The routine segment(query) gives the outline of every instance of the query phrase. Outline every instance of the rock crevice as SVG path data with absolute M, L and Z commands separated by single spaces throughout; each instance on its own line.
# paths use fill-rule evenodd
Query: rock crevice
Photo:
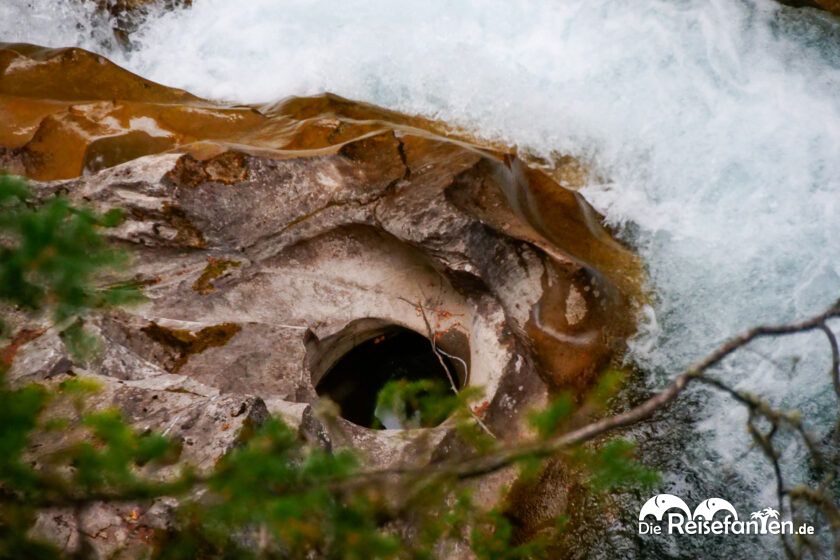
M 95 406 L 119 406 L 134 424 L 181 438 L 184 460 L 209 469 L 249 428 L 274 413 L 318 445 L 355 448 L 371 465 L 386 466 L 437 460 L 452 452 L 452 424 L 411 431 L 369 429 L 339 417 L 327 425 L 318 420 L 317 377 L 337 359 L 337 348 L 352 347 L 354 326 L 366 321 L 407 329 L 428 337 L 465 364 L 464 382 L 485 391 L 474 411 L 499 439 L 527 436 L 527 410 L 543 405 L 554 390 L 583 390 L 618 351 L 632 327 L 640 270 L 637 259 L 612 239 L 584 199 L 501 147 L 477 143 L 437 123 L 330 96 L 291 99 L 262 109 L 223 106 L 145 81 L 90 53 L 8 44 L 0 49 L 0 109 L 13 117 L 0 123 L 1 161 L 39 181 L 35 188 L 45 197 L 61 191 L 73 201 L 103 210 L 123 209 L 125 222 L 107 233 L 135 255 L 124 277 L 144 284 L 148 301 L 136 307 L 100 313 L 87 321 L 103 340 L 103 354 L 86 364 L 73 363 L 54 332 L 19 339 L 11 355 L 13 380 L 56 383 L 68 375 L 91 376 L 105 387 Z M 45 531 L 70 543 L 60 513 L 44 516 Z M 515 473 L 487 480 L 484 495 L 497 495 Z M 121 518 L 117 509 L 104 509 L 102 519 Z M 124 545 L 137 537 L 122 526 Z M 17 328 L 39 328 L 19 319 Z M 93 540 L 107 542 L 100 527 Z

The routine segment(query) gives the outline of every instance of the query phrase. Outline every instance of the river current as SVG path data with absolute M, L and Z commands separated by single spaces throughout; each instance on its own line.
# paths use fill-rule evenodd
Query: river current
M 645 261 L 651 304 L 639 316 L 639 333 L 632 341 L 628 359 L 643 372 L 641 393 L 652 391 L 728 337 L 755 324 L 785 322 L 816 313 L 840 297 L 840 21 L 815 11 L 786 9 L 769 0 L 660 0 L 430 1 L 402 5 L 391 1 L 263 0 L 195 0 L 191 9 L 155 12 L 133 33 L 131 49 L 116 46 L 87 3 L 51 0 L 4 0 L 0 5 L 0 39 L 56 46 L 81 46 L 103 54 L 144 77 L 214 99 L 251 103 L 330 91 L 343 96 L 452 122 L 482 137 L 501 140 L 539 154 L 569 153 L 587 160 L 598 172 L 582 193 Z M 775 503 L 772 472 L 758 450 L 750 450 L 743 409 L 721 396 L 694 390 L 669 419 L 636 430 L 645 460 L 665 473 L 661 491 L 677 494 L 693 505 L 716 494 L 734 503 L 742 514 Z M 838 407 L 827 373 L 830 352 L 823 336 L 814 334 L 755 344 L 718 368 L 716 374 L 785 408 L 802 409 L 818 438 L 826 436 Z M 648 544 L 635 536 L 633 522 L 644 496 L 622 498 L 628 510 L 613 525 L 616 536 L 600 544 L 602 556 L 692 557 L 702 550 L 781 553 L 772 538 L 723 543 L 697 539 Z M 785 473 L 791 481 L 808 479 L 802 447 L 792 440 L 785 452 Z

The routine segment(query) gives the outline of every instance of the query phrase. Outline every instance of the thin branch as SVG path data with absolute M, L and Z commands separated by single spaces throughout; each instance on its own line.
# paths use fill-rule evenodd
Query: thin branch
M 454 462 L 445 462 L 423 467 L 422 471 L 427 474 L 438 474 L 455 476 L 459 478 L 469 478 L 494 472 L 527 457 L 544 457 L 553 455 L 567 448 L 592 440 L 620 428 L 625 428 L 649 418 L 676 399 L 693 380 L 700 380 L 727 392 L 738 401 L 750 407 L 768 408 L 761 401 L 730 388 L 720 381 L 704 376 L 707 370 L 717 365 L 738 349 L 760 338 L 805 332 L 821 328 L 828 319 L 840 316 L 840 305 L 836 304 L 823 313 L 798 323 L 773 326 L 759 326 L 731 339 L 679 375 L 661 391 L 638 405 L 622 413 L 610 416 L 547 440 L 501 447 L 487 455 Z M 408 474 L 418 469 L 408 468 L 359 471 L 358 476 L 384 476 L 396 474 Z
M 832 358 L 830 372 L 835 393 L 839 401 L 840 399 L 840 348 L 836 337 L 833 332 L 825 322 L 820 327 L 826 336 L 830 345 Z
M 693 381 L 699 381 L 725 392 L 750 410 L 750 431 L 755 441 L 772 463 L 777 480 L 777 492 L 782 498 L 785 494 L 792 500 L 805 500 L 819 508 L 830 522 L 835 538 L 835 553 L 840 558 L 840 511 L 830 494 L 829 484 L 833 479 L 834 473 L 821 454 L 818 445 L 804 427 L 798 415 L 775 410 L 759 398 L 732 388 L 720 380 L 706 376 L 706 372 L 733 353 L 756 339 L 805 332 L 818 329 L 827 334 L 832 350 L 832 377 L 837 382 L 839 356 L 836 337 L 827 330 L 826 320 L 840 316 L 840 305 L 836 304 L 825 312 L 804 321 L 786 325 L 757 327 L 733 338 L 677 376 L 661 391 L 627 411 L 607 417 L 546 440 L 530 441 L 500 446 L 486 454 L 445 461 L 429 465 L 363 470 L 333 478 L 321 478 L 282 491 L 291 494 L 305 492 L 316 486 L 321 489 L 342 492 L 367 484 L 378 483 L 396 476 L 406 476 L 429 481 L 438 478 L 468 479 L 492 473 L 527 458 L 543 458 L 555 455 L 568 448 L 593 440 L 618 429 L 628 427 L 651 417 L 674 401 Z M 772 438 L 780 425 L 788 426 L 801 436 L 818 466 L 828 472 L 819 488 L 800 487 L 789 489 L 784 488 L 779 454 L 773 445 Z M 52 505 L 77 505 L 100 501 L 128 501 L 142 496 L 94 494 L 76 497 L 68 493 L 55 498 Z M 182 494 L 207 480 L 195 477 L 188 483 L 174 484 L 169 491 L 158 495 Z M 753 422 L 758 417 L 763 417 L 771 423 L 771 431 L 764 435 Z M 443 361 L 434 344 L 434 332 L 422 306 L 417 306 L 423 315 L 436 355 Z M 784 540 L 785 549 L 789 556 L 795 555 Z M 41 500 L 37 505 L 47 505 L 48 500 Z M 446 369 L 454 387 L 454 380 Z
M 442 355 L 450 355 L 437 348 L 436 340 L 436 333 L 432 327 L 422 304 L 418 303 L 413 303 L 404 298 L 399 298 L 420 310 L 427 332 L 427 337 L 430 341 L 432 350 L 446 374 L 452 391 L 457 395 L 460 393 L 455 382 L 454 377 Z M 467 404 L 467 410 L 482 430 L 493 439 L 497 439 L 495 435 L 483 421 L 478 416 Z M 465 375 L 469 375 L 464 362 L 465 371 Z

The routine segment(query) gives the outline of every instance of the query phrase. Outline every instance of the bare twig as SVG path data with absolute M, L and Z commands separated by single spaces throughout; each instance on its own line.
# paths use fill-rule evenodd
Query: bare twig
M 840 316 L 840 306 L 834 305 L 827 311 L 804 321 L 786 325 L 757 327 L 733 338 L 679 375 L 661 391 L 638 405 L 622 413 L 610 416 L 547 440 L 500 447 L 489 454 L 452 463 L 444 462 L 421 469 L 427 474 L 434 472 L 465 478 L 490 473 L 527 457 L 542 457 L 552 455 L 562 450 L 594 439 L 620 428 L 626 428 L 650 417 L 673 401 L 692 381 L 699 380 L 725 392 L 747 407 L 768 413 L 771 409 L 761 400 L 733 389 L 721 381 L 705 376 L 706 371 L 717 365 L 738 349 L 759 338 L 805 332 L 821 328 L 827 319 Z M 360 471 L 359 476 L 373 476 L 412 473 L 413 467 L 372 471 Z M 801 423 L 795 421 L 795 416 L 784 416 L 787 421 L 796 424 L 796 429 L 804 436 L 809 447 L 815 442 L 801 427 Z
M 785 325 L 757 327 L 731 339 L 679 375 L 661 391 L 638 405 L 622 413 L 596 421 L 547 440 L 514 444 L 498 448 L 488 454 L 444 462 L 429 466 L 362 471 L 355 474 L 354 478 L 367 480 L 398 475 L 453 477 L 457 479 L 467 479 L 491 473 L 527 458 L 540 458 L 554 455 L 570 447 L 590 441 L 617 429 L 628 427 L 649 418 L 672 402 L 694 381 L 699 381 L 724 392 L 749 409 L 750 415 L 748 427 L 753 439 L 771 463 L 776 478 L 777 494 L 782 510 L 785 496 L 790 498 L 791 514 L 795 513 L 795 501 L 806 501 L 819 509 L 829 519 L 834 538 L 835 557 L 840 558 L 840 509 L 831 497 L 830 486 L 835 477 L 836 465 L 826 461 L 815 440 L 804 427 L 798 413 L 788 413 L 776 410 L 759 398 L 731 387 L 723 381 L 706 376 L 707 371 L 741 348 L 757 339 L 820 330 L 827 334 L 832 352 L 832 380 L 837 390 L 840 360 L 836 338 L 827 325 L 828 320 L 840 316 L 840 301 L 823 313 L 801 322 Z M 782 455 L 774 448 L 773 439 L 781 426 L 787 426 L 801 437 L 817 467 L 827 473 L 817 488 L 800 487 L 791 489 L 785 487 L 780 461 Z M 783 537 L 782 541 L 787 557 L 800 559 L 803 547 L 814 546 L 812 541 L 800 541 L 799 551 L 793 549 L 789 541 Z M 770 421 L 770 430 L 765 434 L 754 424 L 757 417 Z
M 414 303 L 404 298 L 400 298 L 420 311 L 422 317 L 427 331 L 427 337 L 430 341 L 433 352 L 445 372 L 449 382 L 451 390 L 457 395 L 459 391 L 453 375 L 442 355 L 451 356 L 438 348 L 436 342 L 436 333 L 432 327 L 422 304 L 418 303 Z M 467 406 L 466 408 L 479 427 L 488 435 L 494 439 L 496 439 L 495 435 L 483 421 L 482 421 L 471 407 Z M 465 372 L 465 376 L 469 373 L 466 369 L 466 365 L 464 362 Z
M 628 427 L 651 417 L 674 401 L 692 382 L 698 381 L 725 393 L 749 410 L 748 428 L 753 440 L 772 464 L 781 510 L 785 497 L 789 498 L 792 513 L 797 502 L 805 502 L 817 508 L 829 521 L 834 537 L 834 555 L 840 559 L 840 510 L 831 493 L 831 485 L 835 479 L 837 466 L 833 460 L 827 460 L 819 445 L 805 428 L 798 414 L 776 410 L 760 398 L 733 388 L 722 380 L 707 376 L 707 372 L 739 349 L 757 339 L 820 330 L 827 336 L 832 352 L 831 376 L 836 391 L 839 385 L 840 354 L 836 337 L 826 324 L 829 319 L 840 317 L 840 301 L 823 313 L 801 322 L 785 325 L 757 327 L 731 339 L 677 376 L 662 390 L 641 403 L 621 413 L 598 420 L 548 439 L 500 445 L 487 453 L 444 461 L 430 465 L 414 465 L 380 469 L 362 470 L 328 479 L 320 478 L 311 484 L 338 493 L 396 477 L 428 481 L 437 478 L 463 480 L 489 474 L 528 458 L 543 458 L 555 455 L 571 447 L 591 441 L 615 430 Z M 815 465 L 824 475 L 816 487 L 785 488 L 781 465 L 781 453 L 774 447 L 774 438 L 784 426 L 802 438 Z M 54 500 L 44 500 L 36 505 L 81 505 L 99 501 L 124 501 L 132 499 L 123 492 L 119 495 L 93 494 L 77 497 L 70 493 L 60 492 Z M 434 341 L 434 332 L 422 306 L 414 304 L 420 310 L 430 335 L 432 346 L 450 378 L 453 390 L 457 393 L 457 386 Z M 190 480 L 173 485 L 165 495 L 182 494 L 207 480 L 195 477 Z M 783 538 L 786 555 L 792 558 L 801 557 L 803 541 L 798 552 Z M 283 493 L 294 494 L 311 490 L 312 485 L 300 484 L 292 488 L 283 488 Z M 769 422 L 770 429 L 764 433 L 755 422 L 760 418 Z M 472 413 L 482 427 L 487 427 Z
M 825 322 L 820 327 L 826 336 L 830 345 L 832 359 L 830 373 L 832 379 L 834 390 L 839 401 L 840 399 L 840 348 L 836 337 L 832 331 Z

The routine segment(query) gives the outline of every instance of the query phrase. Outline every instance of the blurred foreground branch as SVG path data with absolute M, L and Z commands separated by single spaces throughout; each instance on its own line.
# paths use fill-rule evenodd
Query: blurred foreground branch
M 621 486 L 652 486 L 656 474 L 635 462 L 632 443 L 603 437 L 646 420 L 673 403 L 688 386 L 699 383 L 724 393 L 748 409 L 748 429 L 755 444 L 773 465 L 780 510 L 786 503 L 792 516 L 806 504 L 822 513 L 834 534 L 834 556 L 840 559 L 840 512 L 835 494 L 840 427 L 831 446 L 815 441 L 798 413 L 778 410 L 765 401 L 709 374 L 709 370 L 754 340 L 819 330 L 827 337 L 831 352 L 830 380 L 840 400 L 840 349 L 828 322 L 840 316 L 840 302 L 808 320 L 785 325 L 757 327 L 733 338 L 673 379 L 664 389 L 626 411 L 609 416 L 607 402 L 620 388 L 622 376 L 609 371 L 582 402 L 563 395 L 532 417 L 533 438 L 506 444 L 496 439 L 470 405 L 476 390 L 459 390 L 435 343 L 435 335 L 420 305 L 432 347 L 450 377 L 447 399 L 438 399 L 433 413 L 454 418 L 459 452 L 431 464 L 370 470 L 352 451 L 333 452 L 306 443 L 277 419 L 256 428 L 208 473 L 198 473 L 188 465 L 164 479 L 154 476 L 156 467 L 173 466 L 180 454 L 178 444 L 159 434 L 134 430 L 117 410 L 88 411 L 83 399 L 97 389 L 83 376 L 72 377 L 55 386 L 33 384 L 11 388 L 2 372 L 10 363 L 0 363 L 0 557 L 52 558 L 64 555 L 91 556 L 90 538 L 81 531 L 80 520 L 96 504 L 152 503 L 163 498 L 177 498 L 173 522 L 147 539 L 154 558 L 171 558 L 440 558 L 467 546 L 476 558 L 512 559 L 548 557 L 559 530 L 530 540 L 518 539 L 503 509 L 481 509 L 474 504 L 469 481 L 509 467 L 518 467 L 523 477 L 534 476 L 557 457 L 579 469 L 593 493 Z M 0 175 L 0 302 L 41 320 L 45 316 L 66 332 L 88 312 L 126 303 L 139 295 L 131 286 L 94 287 L 99 272 L 125 260 L 97 232 L 119 221 L 118 215 L 101 216 L 57 198 L 36 204 L 23 181 Z M 75 514 L 80 543 L 63 552 L 35 538 L 30 531 L 44 508 L 68 508 Z M 783 477 L 777 435 L 787 430 L 802 439 L 817 474 L 813 485 L 789 487 Z M 77 435 L 63 447 L 32 458 L 32 442 L 59 429 Z M 793 542 L 781 537 L 787 556 L 796 559 L 819 544 L 801 539 Z M 46 412 L 60 402 L 73 402 L 71 415 L 58 418 Z M 27 338 L 19 332 L 6 349 L 10 361 Z M 398 386 L 416 401 L 429 387 Z M 386 394 L 392 400 L 400 394 L 395 390 Z

